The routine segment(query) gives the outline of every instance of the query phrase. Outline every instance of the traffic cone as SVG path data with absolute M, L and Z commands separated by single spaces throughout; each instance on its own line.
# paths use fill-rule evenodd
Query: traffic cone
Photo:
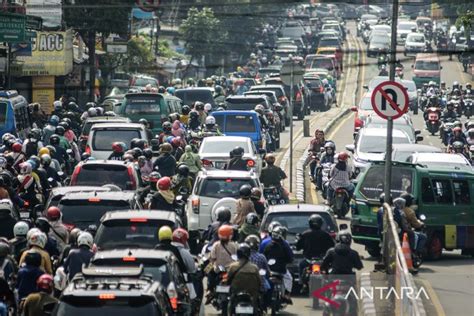
M 410 247 L 407 233 L 404 233 L 403 236 L 402 247 L 402 251 L 404 255 L 406 261 L 407 267 L 409 271 L 413 271 L 414 269 L 413 264 Z

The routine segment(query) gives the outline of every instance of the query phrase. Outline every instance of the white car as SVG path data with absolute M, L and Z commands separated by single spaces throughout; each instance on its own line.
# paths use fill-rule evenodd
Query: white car
M 414 32 L 411 30 L 415 29 L 416 30 L 417 29 L 417 25 L 415 21 L 402 20 L 404 21 L 399 21 L 397 27 L 397 44 L 402 45 L 404 44 L 408 34 Z
M 420 164 L 425 166 L 429 168 L 431 167 L 436 168 L 444 168 L 452 170 L 465 171 L 472 172 L 473 169 L 469 161 L 462 154 L 440 153 L 415 153 L 408 157 L 406 161 L 415 164 Z
M 404 56 L 406 56 L 409 54 L 414 54 L 424 52 L 426 47 L 426 39 L 423 33 L 409 33 L 406 38 L 405 45 Z

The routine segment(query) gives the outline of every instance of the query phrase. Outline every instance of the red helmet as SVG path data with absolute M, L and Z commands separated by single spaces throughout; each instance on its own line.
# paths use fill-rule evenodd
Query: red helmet
M 22 150 L 22 145 L 19 143 L 17 142 L 13 144 L 12 147 L 13 152 L 18 153 L 20 153 Z
M 38 290 L 42 290 L 47 292 L 51 292 L 53 289 L 53 278 L 51 275 L 47 274 L 41 274 L 43 275 L 39 276 L 36 282 Z
M 52 206 L 48 208 L 47 213 L 47 219 L 51 221 L 55 221 L 59 220 L 61 216 L 61 212 L 59 208 L 55 206 Z
M 181 138 L 179 137 L 174 137 L 171 142 L 171 143 L 174 148 L 176 148 L 180 147 L 181 143 Z
M 224 240 L 229 240 L 232 238 L 233 232 L 233 227 L 229 225 L 222 225 L 218 230 L 218 235 L 219 239 Z
M 338 155 L 338 160 L 341 161 L 347 161 L 349 157 L 349 155 L 345 152 L 340 152 Z
M 168 177 L 163 177 L 158 180 L 157 185 L 158 190 L 169 190 L 171 185 L 171 179 Z
M 453 133 L 456 132 L 460 132 L 461 134 L 462 130 L 461 127 L 458 126 L 453 129 Z
M 177 228 L 177 229 L 173 231 L 172 238 L 174 242 L 178 242 L 185 245 L 187 242 L 189 238 L 189 234 L 188 233 L 185 229 L 181 228 Z
M 121 153 L 123 152 L 123 148 L 121 144 L 119 142 L 115 142 L 112 144 L 112 148 L 113 152 L 117 153 Z

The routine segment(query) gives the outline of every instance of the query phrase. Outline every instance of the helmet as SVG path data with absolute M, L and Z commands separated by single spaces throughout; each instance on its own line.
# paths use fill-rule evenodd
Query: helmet
M 276 157 L 272 154 L 267 154 L 265 157 L 265 161 L 271 165 L 273 165 L 275 163 Z
M 92 102 L 87 102 L 85 108 L 86 106 L 86 109 L 94 108 L 96 107 L 96 103 L 91 101 Z
M 231 220 L 231 212 L 230 208 L 225 206 L 220 206 L 222 207 L 217 208 L 216 213 L 216 220 L 221 223 L 228 222 Z
M 404 206 L 408 207 L 412 205 L 414 201 L 414 199 L 415 199 L 413 195 L 409 193 L 405 193 L 400 196 L 400 197 L 404 199 L 406 201 L 406 205 Z
M 31 164 L 28 162 L 24 162 L 19 165 L 20 169 L 20 174 L 29 174 L 31 173 L 33 169 Z
M 454 127 L 453 129 L 453 133 L 457 132 L 461 133 L 462 132 L 462 128 L 457 126 L 458 127 Z
M 223 90 L 223 89 L 220 85 L 216 85 L 214 88 L 215 93 L 218 94 L 222 94 Z
M 65 128 L 63 126 L 59 125 L 58 125 L 55 130 L 55 134 L 60 135 L 58 136 L 63 136 L 65 132 Z
M 13 228 L 13 233 L 15 237 L 21 236 L 23 237 L 27 235 L 29 229 L 29 225 L 25 222 L 24 221 L 20 221 L 16 223 Z
M 69 241 L 74 244 L 75 242 L 77 245 L 77 240 L 78 236 L 83 232 L 78 228 L 76 227 L 71 230 L 70 235 Z
M 58 128 L 60 126 L 64 128 L 65 130 L 69 130 L 70 129 L 70 125 L 67 121 L 63 121 L 66 119 L 62 119 L 64 120 L 58 124 Z
M 156 171 L 154 171 L 150 173 L 148 177 L 149 178 L 149 182 L 151 183 L 155 183 L 155 188 L 157 188 L 156 184 L 161 177 L 161 175 Z
M 330 148 L 334 151 L 333 152 L 336 150 L 336 146 L 334 142 L 330 141 L 329 141 L 324 144 L 324 148 L 327 150 L 329 148 Z
M 4 258 L 8 255 L 10 254 L 10 248 L 11 250 L 9 243 L 3 242 L 4 241 L 0 242 L 0 258 Z
M 46 216 L 49 221 L 56 221 L 60 219 L 61 217 L 61 212 L 59 208 L 55 206 L 52 206 L 48 208 Z
M 250 246 L 246 243 L 242 243 L 238 245 L 240 246 L 239 247 L 237 251 L 237 255 L 238 259 L 244 259 L 242 258 L 249 259 L 251 254 L 251 250 Z
M 56 151 L 55 147 L 51 145 L 47 145 L 46 147 L 50 152 L 51 155 L 53 155 L 57 152 Z
M 247 215 L 245 221 L 246 223 L 250 225 L 254 225 L 258 224 L 259 220 L 259 218 L 257 214 L 253 212 L 252 212 L 248 214 Z
M 453 83 L 453 89 L 459 87 L 459 82 L 455 81 Z
M 172 235 L 172 239 L 174 242 L 178 242 L 184 245 L 186 245 L 189 239 L 189 233 L 183 228 L 178 228 L 174 230 Z
M 35 171 L 38 167 L 39 167 L 41 162 L 39 157 L 35 155 L 31 155 L 33 156 L 30 156 L 29 160 L 27 160 L 32 162 L 32 166 Z
M 259 104 L 257 104 L 254 109 L 255 111 L 256 112 L 262 115 L 264 115 L 265 107 L 263 105 Z
M 62 110 L 62 105 L 61 101 L 57 100 L 53 102 L 53 107 L 55 111 L 60 110 Z
M 466 89 L 471 89 L 472 85 L 470 82 L 469 82 L 465 84 Z
M 189 175 L 189 168 L 186 164 L 182 164 L 178 167 L 177 172 L 178 174 L 183 176 L 186 177 Z
M 281 226 L 281 223 L 277 221 L 272 221 L 268 226 L 267 230 L 268 230 L 269 233 L 271 233 L 276 227 Z
M 173 87 L 168 87 L 167 89 L 166 87 L 166 90 L 170 95 L 174 95 L 175 94 L 175 90 L 177 90 Z
M 38 290 L 43 291 L 50 293 L 53 291 L 53 285 L 54 283 L 53 278 L 51 275 L 47 274 L 43 274 L 36 279 L 36 283 Z
M 47 219 L 48 218 L 42 217 L 38 217 L 35 222 L 35 226 L 43 232 L 45 233 L 49 233 L 50 227 L 50 225 Z
M 12 145 L 12 151 L 16 153 L 20 153 L 22 150 L 22 145 L 20 143 L 16 142 Z
M 260 243 L 260 240 L 258 236 L 254 235 L 250 235 L 245 238 L 245 243 L 246 243 L 250 246 L 251 250 L 258 251 Z
M 177 136 L 179 137 L 174 137 L 171 142 L 171 145 L 175 148 L 176 148 L 180 147 L 182 143 L 181 138 L 182 137 Z
M 474 136 L 474 128 L 471 128 L 468 130 L 468 134 L 469 138 L 473 138 Z
M 143 151 L 143 155 L 144 155 L 146 159 L 152 159 L 153 155 L 153 152 L 151 148 L 145 148 Z
M 160 152 L 165 153 L 169 153 L 173 150 L 172 145 L 168 143 L 163 143 L 165 144 L 160 145 Z
M 46 234 L 38 230 L 39 231 L 35 231 L 28 237 L 27 235 L 28 244 L 31 246 L 36 246 L 42 248 L 44 248 L 46 244 L 47 240 Z
M 284 231 L 284 227 L 282 226 L 276 226 L 271 233 L 271 238 L 274 240 L 283 240 L 286 232 Z
M 164 240 L 172 240 L 172 236 L 173 234 L 172 229 L 168 226 L 163 226 L 159 229 L 158 233 L 158 237 L 160 242 Z
M 247 184 L 245 184 L 241 186 L 239 190 L 239 195 L 244 198 L 250 198 L 251 194 L 251 186 Z
M 162 124 L 162 128 L 164 132 L 171 132 L 172 128 L 172 123 L 168 121 L 167 121 Z
M 317 230 L 321 229 L 321 228 L 323 224 L 323 219 L 320 215 L 316 214 L 312 214 L 314 215 L 311 215 L 308 221 L 309 226 L 311 229 L 315 229 Z
M 207 118 L 206 116 L 205 124 L 208 125 L 215 125 L 216 123 L 216 121 L 214 117 L 212 116 L 208 116 Z
M 158 190 L 165 190 L 165 191 L 170 189 L 171 183 L 171 179 L 168 177 L 163 177 L 158 180 L 157 185 Z
M 343 244 L 350 245 L 352 241 L 352 237 L 350 232 L 347 230 L 342 230 L 344 231 L 340 231 L 336 236 L 336 241 L 339 243 Z
M 211 112 L 212 110 L 212 105 L 210 103 L 206 103 L 204 106 L 204 111 L 207 112 Z
M 97 110 L 94 108 L 90 108 L 87 110 L 88 116 L 89 117 L 93 117 L 97 116 Z
M 60 119 L 59 118 L 57 115 L 52 115 L 49 120 L 49 123 L 54 126 L 57 126 L 59 122 Z
M 195 119 L 195 120 L 199 118 L 199 113 L 196 111 L 192 110 L 189 114 L 190 119 Z
M 88 232 L 81 232 L 77 238 L 77 245 L 80 246 L 87 246 L 88 248 L 92 248 L 93 244 L 93 236 Z
M 139 159 L 137 158 L 143 155 L 143 154 L 142 150 L 140 148 L 136 147 L 132 149 L 132 154 L 134 158 L 135 159 Z
M 220 240 L 229 240 L 232 238 L 233 232 L 233 227 L 230 225 L 223 225 L 219 227 L 218 232 L 218 236 Z
M 38 155 L 39 157 L 43 157 L 41 156 L 45 154 L 49 155 L 51 154 L 49 149 L 47 147 L 43 147 L 39 150 Z
M 252 187 L 251 193 L 251 197 L 253 200 L 257 200 L 257 201 L 261 199 L 262 193 L 262 192 L 259 187 L 254 187 L 253 189 Z
M 139 119 L 138 123 L 139 123 L 145 126 L 148 126 L 148 121 L 144 118 L 140 118 L 142 119 Z
M 232 156 L 235 157 L 242 157 L 244 153 L 244 149 L 241 147 L 235 147 L 232 151 Z
M 462 153 L 464 148 L 464 144 L 463 143 L 459 141 L 454 141 L 456 142 L 453 142 L 452 146 L 455 152 L 458 153 Z
M 196 101 L 194 105 L 194 109 L 196 109 L 198 111 L 203 111 L 204 109 L 204 103 L 199 101 Z
M 183 105 L 182 110 L 182 114 L 184 115 L 188 115 L 190 113 L 191 109 L 188 105 Z
M 393 204 L 396 208 L 401 209 L 403 209 L 406 205 L 406 200 L 404 198 L 400 197 L 397 198 L 393 200 Z
M 124 148 L 122 146 L 120 142 L 114 142 L 112 145 L 112 151 L 115 153 L 122 153 L 124 152 Z
M 349 156 L 346 152 L 340 152 L 338 155 L 338 160 L 340 161 L 344 161 L 344 162 L 348 160 Z

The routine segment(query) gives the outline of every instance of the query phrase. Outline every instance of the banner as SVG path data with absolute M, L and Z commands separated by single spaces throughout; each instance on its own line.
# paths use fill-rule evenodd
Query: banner
M 16 76 L 61 76 L 69 74 L 72 70 L 73 64 L 73 55 L 72 34 L 71 30 L 66 32 L 37 32 L 37 35 L 32 44 L 32 52 L 31 56 L 17 56 L 16 61 L 22 65 L 21 69 L 16 69 L 12 67 L 12 73 Z
M 32 77 L 32 86 L 33 90 L 32 97 L 32 101 L 35 102 L 40 103 L 42 110 L 48 114 L 52 113 L 52 105 L 55 100 L 55 76 L 42 76 L 38 77 Z
M 36 16 L 43 18 L 43 26 L 47 28 L 56 28 L 61 27 L 62 17 L 62 7 L 61 0 L 27 0 L 26 9 L 26 14 Z

